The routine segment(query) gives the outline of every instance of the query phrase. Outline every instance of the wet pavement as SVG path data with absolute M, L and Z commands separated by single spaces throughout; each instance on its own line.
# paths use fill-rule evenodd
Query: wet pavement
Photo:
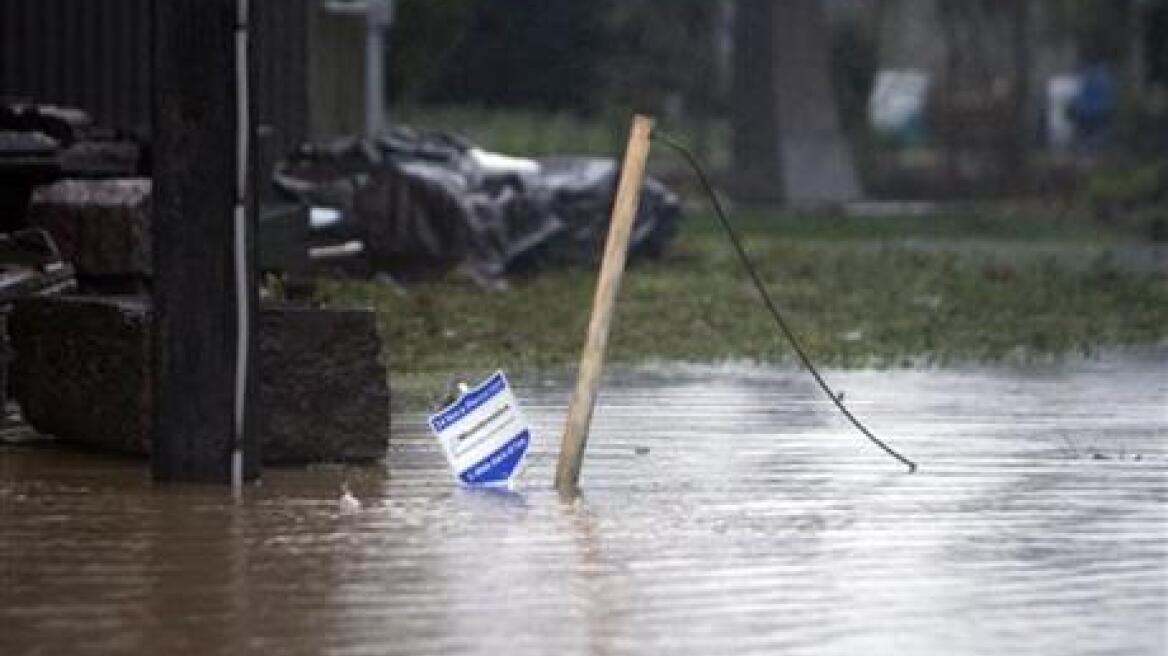
M 0 444 L 0 654 L 213 653 L 349 654 L 548 653 L 587 654 L 1165 654 L 1168 640 L 1168 350 L 1036 367 L 830 372 L 827 377 L 872 429 L 922 465 L 912 476 L 853 431 L 798 371 L 748 366 L 662 365 L 617 371 L 606 381 L 593 427 L 578 502 L 562 503 L 550 487 L 569 381 L 518 380 L 519 395 L 538 433 L 525 482 L 513 493 L 457 490 L 418 413 L 395 417 L 395 439 L 384 467 L 274 469 L 237 504 L 218 487 L 153 485 L 143 462 L 41 446 Z M 337 502 L 343 478 L 365 505 L 360 514 L 342 515 Z

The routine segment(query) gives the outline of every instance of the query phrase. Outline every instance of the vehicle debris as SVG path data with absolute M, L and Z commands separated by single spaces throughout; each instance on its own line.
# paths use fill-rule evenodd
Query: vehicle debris
M 511 276 L 561 265 L 594 263 L 602 249 L 619 166 L 614 160 L 589 157 L 558 157 L 535 160 L 491 153 L 452 135 L 398 127 L 375 139 L 342 138 L 325 144 L 306 144 L 275 168 L 274 186 L 288 198 L 310 207 L 313 247 L 363 241 L 365 249 L 348 251 L 366 258 L 369 268 L 404 281 L 436 276 L 458 268 L 480 283 L 489 285 Z M 649 177 L 645 183 L 630 246 L 630 257 L 662 255 L 676 232 L 681 215 L 680 201 L 665 185 Z

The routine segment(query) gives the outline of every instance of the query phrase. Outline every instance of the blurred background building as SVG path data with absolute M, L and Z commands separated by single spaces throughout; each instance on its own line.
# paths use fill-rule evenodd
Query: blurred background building
M 257 128 L 272 161 L 304 139 L 359 133 L 388 119 L 458 130 L 507 150 L 613 152 L 629 111 L 651 112 L 691 140 L 741 198 L 805 204 L 846 201 L 861 197 L 975 198 L 1063 192 L 1093 170 L 1158 165 L 1168 145 L 1168 0 L 790 0 L 594 0 L 590 2 L 518 0 L 256 0 Z M 6 0 L 0 7 L 0 95 L 81 107 L 101 123 L 149 135 L 148 0 Z

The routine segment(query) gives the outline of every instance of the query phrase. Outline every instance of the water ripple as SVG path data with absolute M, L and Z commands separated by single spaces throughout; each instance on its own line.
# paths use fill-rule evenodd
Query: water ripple
M 418 413 L 395 417 L 395 434 L 384 467 L 275 469 L 237 505 L 216 488 L 150 485 L 141 463 L 53 449 L 0 446 L 0 653 L 129 653 L 448 654 L 452 653 L 1033 654 L 1164 654 L 1168 648 L 1168 353 L 1122 358 L 1032 369 L 830 372 L 828 378 L 872 428 L 923 465 L 911 476 L 853 433 L 799 372 L 754 366 L 661 365 L 619 370 L 606 381 L 591 434 L 579 501 L 566 503 L 549 489 L 570 381 L 533 381 L 518 391 L 537 434 L 525 481 L 515 493 L 484 493 L 456 488 Z M 341 516 L 335 503 L 341 478 L 347 478 L 366 507 L 356 516 Z

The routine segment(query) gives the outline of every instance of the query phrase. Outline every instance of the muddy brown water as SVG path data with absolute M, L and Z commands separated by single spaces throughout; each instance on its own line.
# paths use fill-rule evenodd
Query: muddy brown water
M 656 654 L 1165 654 L 1168 646 L 1168 351 L 1163 350 L 1031 368 L 830 372 L 828 377 L 873 429 L 922 464 L 913 476 L 860 439 L 818 396 L 801 372 L 746 366 L 661 365 L 617 372 L 606 381 L 593 427 L 579 501 L 565 504 L 549 489 L 569 385 L 566 380 L 521 380 L 519 393 L 537 433 L 530 469 L 514 494 L 456 489 L 417 412 L 395 418 L 396 434 L 385 465 L 357 468 L 273 469 L 236 504 L 218 487 L 152 485 L 144 463 L 43 446 L 0 445 L 0 654 L 216 653 L 329 654 Z M 341 516 L 336 500 L 344 477 L 365 505 L 358 515 Z

